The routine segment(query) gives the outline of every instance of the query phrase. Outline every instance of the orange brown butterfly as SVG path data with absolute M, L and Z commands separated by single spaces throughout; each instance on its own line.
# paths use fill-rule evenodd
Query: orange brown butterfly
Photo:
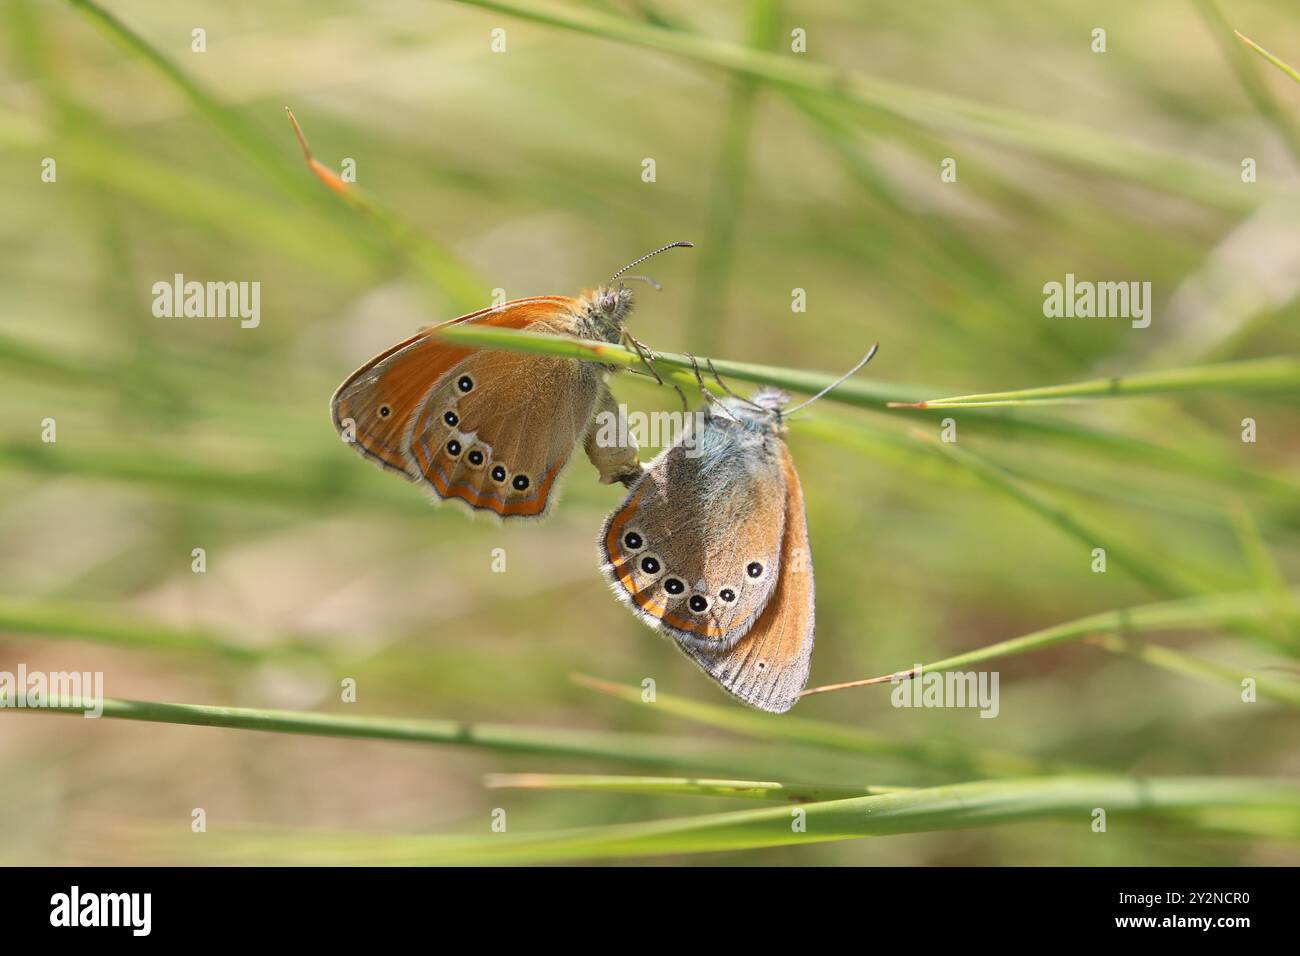
M 422 331 L 379 354 L 348 377 L 335 392 L 330 405 L 332 421 L 344 440 L 370 461 L 425 487 L 436 501 L 450 501 L 501 519 L 536 519 L 547 514 L 575 446 L 580 440 L 604 483 L 633 481 L 642 471 L 635 442 L 612 448 L 595 442 L 595 413 L 616 407 L 606 381 L 610 368 L 595 362 L 469 347 L 450 343 L 437 336 L 440 329 L 465 324 L 568 336 L 633 346 L 654 375 L 653 356 L 623 325 L 633 306 L 633 293 L 619 277 L 650 257 L 691 242 L 672 242 L 626 265 L 601 286 L 578 296 L 540 296 L 524 298 L 474 312 Z

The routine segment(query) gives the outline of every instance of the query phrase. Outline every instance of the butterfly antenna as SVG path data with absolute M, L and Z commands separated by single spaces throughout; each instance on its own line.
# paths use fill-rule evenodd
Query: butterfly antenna
M 651 277 L 643 275 L 624 276 L 624 281 L 644 281 L 657 291 L 662 291 L 663 285 Z
M 688 248 L 693 247 L 693 243 L 689 241 L 678 241 L 666 245 L 636 259 L 619 270 L 608 280 L 612 282 L 633 268 L 646 260 L 670 249 L 680 247 L 684 247 Z
M 839 378 L 812 397 L 784 413 L 787 418 L 821 398 L 855 374 L 873 358 L 878 349 L 878 343 L 875 343 L 861 361 Z

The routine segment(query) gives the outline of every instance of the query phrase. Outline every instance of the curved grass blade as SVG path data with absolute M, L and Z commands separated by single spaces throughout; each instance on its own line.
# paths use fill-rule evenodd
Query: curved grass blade
M 800 784 L 747 780 L 726 780 L 699 778 L 644 777 L 617 775 L 535 774 L 488 774 L 483 784 L 490 789 L 514 789 L 629 793 L 647 795 L 686 795 L 802 803 L 850 798 L 896 791 L 901 788 L 876 786 L 855 787 L 834 785 Z
M 1247 37 L 1239 31 L 1234 30 L 1234 34 L 1245 44 L 1296 82 L 1300 84 L 1300 73 L 1285 62 L 1254 41 Z
M 239 862 L 441 865 L 487 865 L 649 857 L 805 845 L 867 837 L 976 828 L 1053 819 L 1086 833 L 1096 807 L 1105 807 L 1109 820 L 1146 819 L 1181 827 L 1289 840 L 1300 839 L 1300 786 L 1293 782 L 1251 778 L 1064 776 L 964 783 L 788 807 L 784 806 L 545 833 L 483 837 L 376 836 L 311 832 L 229 834 L 203 843 L 214 861 Z M 802 832 L 791 826 L 795 814 L 802 814 Z M 166 853 L 165 836 L 152 851 Z
M 1135 578 L 1154 590 L 1167 594 L 1183 594 L 1210 589 L 1205 583 L 1193 579 L 1188 572 L 1180 569 L 1169 571 L 1137 549 L 1117 544 L 1111 534 L 1091 526 L 1064 505 L 988 460 L 954 443 L 943 442 L 927 434 L 915 432 L 916 439 L 983 479 L 989 485 L 1038 514 L 1078 541 L 1090 550 L 1097 547 L 1105 548 L 1108 560 L 1122 567 Z
M 1257 673 L 1251 673 L 1196 657 L 1171 648 L 1155 645 L 1138 644 L 1113 634 L 1102 634 L 1090 638 L 1089 642 L 1111 652 L 1134 658 L 1159 668 L 1207 682 L 1230 685 L 1240 691 L 1247 680 L 1253 682 L 1259 699 L 1276 701 L 1300 708 L 1300 683 L 1289 683 L 1262 677 Z
M 292 173 L 278 149 L 266 134 L 233 111 L 119 18 L 92 0 L 67 0 L 70 4 L 124 49 L 148 62 L 171 82 L 190 102 L 198 113 L 218 128 L 278 184 L 324 211 L 330 208 L 320 193 L 301 177 Z M 390 215 L 379 213 L 375 217 L 389 241 L 393 241 L 430 280 L 460 306 L 468 310 L 481 306 L 481 290 L 485 288 L 459 260 L 433 240 L 400 224 Z M 341 233 L 356 242 L 357 236 L 343 227 Z
M 958 670 L 993 660 L 1034 652 L 1064 643 L 1102 635 L 1123 635 L 1183 629 L 1212 630 L 1236 623 L 1264 621 L 1277 613 L 1275 596 L 1266 592 L 1251 592 L 1246 594 L 1196 597 L 1104 612 L 1060 624 L 922 665 L 921 672 Z M 918 672 L 916 668 L 911 668 L 875 677 L 817 687 L 804 691 L 805 695 L 829 692 L 855 687 L 889 683 L 914 677 Z
M 914 402 L 891 402 L 889 407 L 925 409 L 982 408 L 1070 402 L 1087 399 L 1141 396 L 1195 391 L 1200 392 L 1220 391 L 1244 393 L 1280 393 L 1293 395 L 1300 391 L 1300 359 L 1281 357 L 1144 373 L 1069 384 L 990 393 L 980 393 Z
M 1231 209 L 1251 208 L 1256 204 L 1232 185 L 1231 178 L 1211 163 L 1112 136 L 1107 133 L 946 94 L 937 93 L 826 64 L 773 53 L 584 8 L 544 5 L 533 0 L 456 0 L 462 4 L 621 43 L 720 68 L 777 86 L 811 94 L 877 115 L 882 113 L 949 134 L 968 135 L 1074 166 L 1137 182 L 1152 188 Z M 1261 187 L 1259 198 L 1295 195 L 1289 186 Z
M 1195 0 L 1195 5 L 1218 43 L 1244 91 L 1260 114 L 1270 121 L 1296 158 L 1300 159 L 1300 129 L 1294 117 L 1286 112 L 1280 105 L 1256 70 L 1249 54 L 1232 39 L 1233 35 L 1268 59 L 1275 59 L 1236 30 L 1229 33 L 1230 27 L 1214 0 Z M 1278 61 L 1274 64 L 1288 69 Z
M 656 696 L 653 709 L 700 723 L 760 739 L 779 740 L 825 749 L 872 756 L 950 773 L 979 776 L 1028 774 L 1088 770 L 1079 766 L 970 747 L 944 741 L 911 742 L 853 727 L 787 715 L 775 716 L 746 709 L 707 704 L 659 692 Z M 579 674 L 572 674 L 573 682 L 602 694 L 642 706 L 641 689 Z
M 286 106 L 285 111 L 309 168 L 319 181 L 342 198 L 355 211 L 368 217 L 394 248 L 399 249 L 439 288 L 445 291 L 460 308 L 470 311 L 480 308 L 487 285 L 442 246 L 423 235 L 355 186 L 344 181 L 340 175 L 316 159 L 300 126 L 291 109 Z

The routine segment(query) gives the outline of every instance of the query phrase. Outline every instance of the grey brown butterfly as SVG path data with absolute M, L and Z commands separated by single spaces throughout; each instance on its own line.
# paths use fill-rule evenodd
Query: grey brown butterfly
M 630 482 L 642 472 L 635 443 L 614 448 L 597 445 L 592 424 L 597 411 L 615 409 L 606 381 L 609 366 L 574 359 L 464 347 L 439 338 L 440 328 L 468 324 L 578 337 L 613 343 L 628 341 L 648 360 L 647 352 L 623 327 L 632 306 L 632 291 L 618 277 L 652 255 L 692 243 L 676 241 L 620 269 L 608 283 L 579 297 L 541 296 L 520 299 L 465 315 L 421 332 L 373 358 L 345 380 L 331 399 L 331 417 L 337 430 L 363 457 L 426 488 L 437 501 L 449 500 L 503 519 L 544 517 L 555 498 L 554 491 L 575 446 L 580 440 L 604 482 Z
M 726 691 L 755 708 L 780 714 L 794 706 L 809 677 L 815 630 L 815 588 L 802 486 L 783 435 L 787 419 L 859 370 L 875 353 L 874 347 L 854 369 L 814 397 L 787 412 L 788 395 L 776 389 L 761 388 L 751 400 L 736 396 L 710 401 L 698 425 L 661 453 L 630 487 L 625 501 L 606 521 L 598 544 L 602 567 L 616 596 L 649 626 L 664 633 Z

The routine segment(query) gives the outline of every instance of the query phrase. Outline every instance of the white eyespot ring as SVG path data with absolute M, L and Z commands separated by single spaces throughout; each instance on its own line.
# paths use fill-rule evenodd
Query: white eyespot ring
M 646 546 L 646 542 L 644 537 L 639 530 L 633 528 L 627 530 L 622 536 L 620 540 L 622 548 L 626 553 L 633 553 L 640 550 Z
M 693 613 L 699 615 L 705 614 L 709 610 L 711 603 L 705 595 L 696 592 L 691 595 L 687 602 L 688 609 Z
M 664 571 L 662 560 L 656 555 L 652 553 L 646 553 L 638 557 L 635 562 L 636 570 L 641 577 L 652 581 L 658 578 Z

